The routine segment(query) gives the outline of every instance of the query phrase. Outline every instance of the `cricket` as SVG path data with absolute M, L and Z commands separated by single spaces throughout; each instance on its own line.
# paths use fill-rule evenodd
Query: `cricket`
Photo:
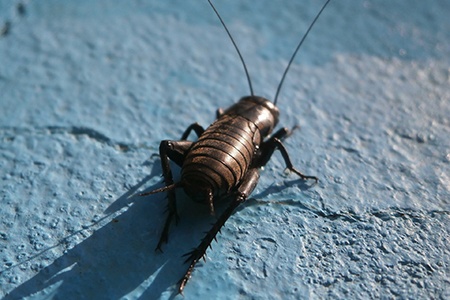
M 244 68 L 251 94 L 243 97 L 228 109 L 217 109 L 217 119 L 206 129 L 197 123 L 191 124 L 182 135 L 180 140 L 164 140 L 160 142 L 159 150 L 165 186 L 139 195 L 144 196 L 161 192 L 167 192 L 168 206 L 167 216 L 156 250 L 162 251 L 162 247 L 168 240 L 169 230 L 173 221 L 179 218 L 177 208 L 175 189 L 182 188 L 192 200 L 206 204 L 211 215 L 216 215 L 214 203 L 218 201 L 230 201 L 228 207 L 218 216 L 216 221 L 197 247 L 186 255 L 186 261 L 189 265 L 184 275 L 179 282 L 178 292 L 182 293 L 198 261 L 202 258 L 222 227 L 239 205 L 246 201 L 258 184 L 260 169 L 267 164 L 275 150 L 280 151 L 286 165 L 286 169 L 297 175 L 303 180 L 311 180 L 318 181 L 317 177 L 303 174 L 293 166 L 287 150 L 281 141 L 288 137 L 292 132 L 286 128 L 282 128 L 272 133 L 279 121 L 280 112 L 276 105 L 281 88 L 291 65 L 303 43 L 317 20 L 331 0 L 326 0 L 298 44 L 285 69 L 277 88 L 273 102 L 265 98 L 254 95 L 251 80 L 245 63 L 240 51 L 222 18 L 210 0 L 209 4 L 214 11 L 234 46 Z M 181 167 L 181 179 L 174 183 L 170 161 Z M 198 137 L 196 141 L 186 140 L 193 130 Z

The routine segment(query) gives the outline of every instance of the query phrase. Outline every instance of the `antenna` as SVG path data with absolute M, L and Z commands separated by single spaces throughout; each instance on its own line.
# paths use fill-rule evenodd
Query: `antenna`
M 210 0 L 208 0 L 209 3 L 212 8 L 216 14 L 223 26 L 227 33 L 237 52 L 239 56 L 245 71 L 249 86 L 250 90 L 251 96 L 254 96 L 251 80 L 246 65 L 242 56 L 234 40 L 224 22 L 216 9 Z
M 321 14 L 325 8 L 329 3 L 332 0 L 327 0 L 326 2 L 316 16 L 303 36 L 293 54 L 284 72 L 277 89 L 274 100 L 274 105 L 276 105 L 279 93 L 283 84 L 284 80 L 291 65 L 298 51 L 302 45 L 307 36 Z

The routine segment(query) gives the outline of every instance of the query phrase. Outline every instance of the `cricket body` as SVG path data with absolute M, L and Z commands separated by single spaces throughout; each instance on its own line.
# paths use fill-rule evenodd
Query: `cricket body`
M 227 109 L 217 111 L 217 119 L 206 130 L 197 123 L 193 123 L 186 130 L 179 141 L 164 140 L 160 144 L 160 154 L 165 187 L 141 194 L 141 196 L 168 191 L 168 214 L 156 249 L 161 250 L 162 245 L 168 241 L 169 228 L 174 218 L 178 220 L 175 195 L 175 188 L 183 188 L 187 195 L 195 201 L 199 201 L 208 205 L 210 214 L 215 215 L 214 201 L 231 198 L 230 204 L 220 215 L 213 226 L 195 249 L 186 254 L 189 267 L 179 283 L 179 294 L 182 292 L 193 271 L 196 264 L 204 255 L 219 231 L 236 208 L 248 198 L 258 183 L 260 170 L 270 159 L 275 150 L 280 151 L 286 164 L 286 168 L 299 176 L 304 180 L 313 179 L 317 183 L 318 177 L 305 175 L 293 167 L 287 151 L 281 141 L 292 133 L 286 127 L 272 133 L 279 120 L 279 111 L 276 105 L 277 98 L 286 74 L 297 52 L 314 24 L 330 0 L 326 1 L 299 43 L 283 75 L 278 87 L 274 103 L 262 97 L 254 96 L 250 78 L 244 61 L 232 37 L 213 4 L 208 0 L 229 36 L 240 58 L 245 70 L 250 88 L 251 95 L 242 98 L 236 103 Z M 174 183 L 169 161 L 172 161 L 181 167 L 181 178 L 179 182 Z M 186 139 L 193 130 L 199 138 L 193 142 Z
M 253 172 L 252 168 L 258 168 L 266 163 L 265 157 L 270 157 L 263 139 L 271 133 L 278 121 L 279 111 L 273 103 L 261 97 L 249 96 L 242 99 L 224 112 L 219 112 L 219 118 L 207 130 L 202 133 L 197 141 L 193 143 L 185 158 L 182 166 L 181 185 L 189 196 L 194 199 L 206 199 L 212 213 L 214 213 L 213 199 L 234 192 L 236 188 L 246 186 L 245 191 L 241 189 L 240 193 L 249 192 L 258 180 L 257 176 L 258 172 Z

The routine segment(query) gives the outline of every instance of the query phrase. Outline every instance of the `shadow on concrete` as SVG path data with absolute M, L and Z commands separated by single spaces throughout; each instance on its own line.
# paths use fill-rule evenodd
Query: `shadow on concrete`
M 152 173 L 112 203 L 106 211 L 110 217 L 109 221 L 104 218 L 89 227 L 94 230 L 93 234 L 70 249 L 48 266 L 42 269 L 33 277 L 9 293 L 4 299 L 21 299 L 25 297 L 60 299 L 107 299 L 118 298 L 130 295 L 141 295 L 140 299 L 154 299 L 160 297 L 163 292 L 173 291 L 170 298 L 177 296 L 177 283 L 187 268 L 181 256 L 197 245 L 204 230 L 197 227 L 207 227 L 211 219 L 207 217 L 202 219 L 200 215 L 208 215 L 206 206 L 201 208 L 189 202 L 189 207 L 180 206 L 181 216 L 178 226 L 173 226 L 169 238 L 169 242 L 164 248 L 164 253 L 154 252 L 164 220 L 166 202 L 163 194 L 150 197 L 142 197 L 134 196 L 138 189 L 154 176 L 162 174 L 159 166 L 153 168 Z M 54 246 L 29 259 L 30 261 L 56 248 L 65 248 L 67 241 L 88 228 L 83 225 L 83 229 L 67 237 Z M 197 236 L 189 231 L 198 232 Z M 103 226 L 98 225 L 103 220 Z
M 8 300 L 29 297 L 60 299 L 107 299 L 131 296 L 140 296 L 140 299 L 158 299 L 165 293 L 171 299 L 177 297 L 178 281 L 184 274 L 187 267 L 182 256 L 196 246 L 214 221 L 214 217 L 210 216 L 207 207 L 188 200 L 182 192 L 178 197 L 178 208 L 180 219 L 178 226 L 172 226 L 169 237 L 169 243 L 165 245 L 163 253 L 154 252 L 165 217 L 166 202 L 164 193 L 147 197 L 136 196 L 137 191 L 150 179 L 161 174 L 159 164 L 155 163 L 151 173 L 116 200 L 108 207 L 102 219 L 70 235 L 55 245 L 28 259 L 29 262 L 53 249 L 67 247 L 67 241 L 82 234 L 83 229 L 94 231 L 89 237 L 68 250 L 51 264 L 41 270 L 33 277 L 9 293 L 4 299 Z M 279 192 L 278 187 L 270 187 L 255 197 L 263 197 L 271 193 Z M 302 190 L 309 189 L 307 184 L 295 179 L 287 185 L 300 184 Z M 238 208 L 236 212 L 254 204 L 251 197 L 246 204 Z M 215 208 L 220 212 L 227 206 L 228 201 L 224 201 Z M 161 185 L 158 184 L 147 189 L 151 190 Z

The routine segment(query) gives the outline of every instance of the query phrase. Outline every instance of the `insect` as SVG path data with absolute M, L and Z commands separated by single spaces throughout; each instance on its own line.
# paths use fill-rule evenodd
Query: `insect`
M 165 186 L 150 192 L 139 194 L 142 196 L 168 191 L 168 213 L 156 250 L 161 250 L 162 245 L 168 241 L 169 228 L 174 218 L 178 220 L 174 188 L 182 188 L 195 201 L 202 202 L 209 206 L 210 214 L 215 215 L 214 201 L 231 198 L 230 204 L 220 215 L 213 226 L 195 249 L 186 254 L 189 267 L 179 283 L 179 294 L 182 292 L 192 273 L 196 264 L 205 254 L 207 249 L 217 234 L 236 208 L 247 199 L 257 185 L 259 178 L 259 171 L 270 159 L 275 150 L 279 150 L 286 164 L 286 168 L 304 180 L 311 179 L 318 181 L 318 177 L 305 175 L 295 169 L 284 146 L 281 141 L 291 133 L 287 128 L 283 128 L 271 134 L 279 119 L 279 111 L 276 105 L 278 96 L 284 80 L 291 64 L 308 34 L 320 15 L 331 0 L 327 0 L 312 22 L 296 48 L 285 70 L 276 92 L 274 102 L 254 95 L 250 78 L 246 65 L 238 48 L 224 22 L 213 4 L 207 0 L 222 24 L 237 52 L 243 65 L 247 78 L 251 95 L 242 98 L 226 110 L 217 110 L 217 120 L 205 130 L 198 123 L 194 123 L 187 128 L 179 141 L 167 140 L 161 141 L 159 149 Z M 174 183 L 169 161 L 172 161 L 181 167 L 181 180 Z M 188 141 L 187 138 L 193 130 L 198 136 L 197 142 Z

